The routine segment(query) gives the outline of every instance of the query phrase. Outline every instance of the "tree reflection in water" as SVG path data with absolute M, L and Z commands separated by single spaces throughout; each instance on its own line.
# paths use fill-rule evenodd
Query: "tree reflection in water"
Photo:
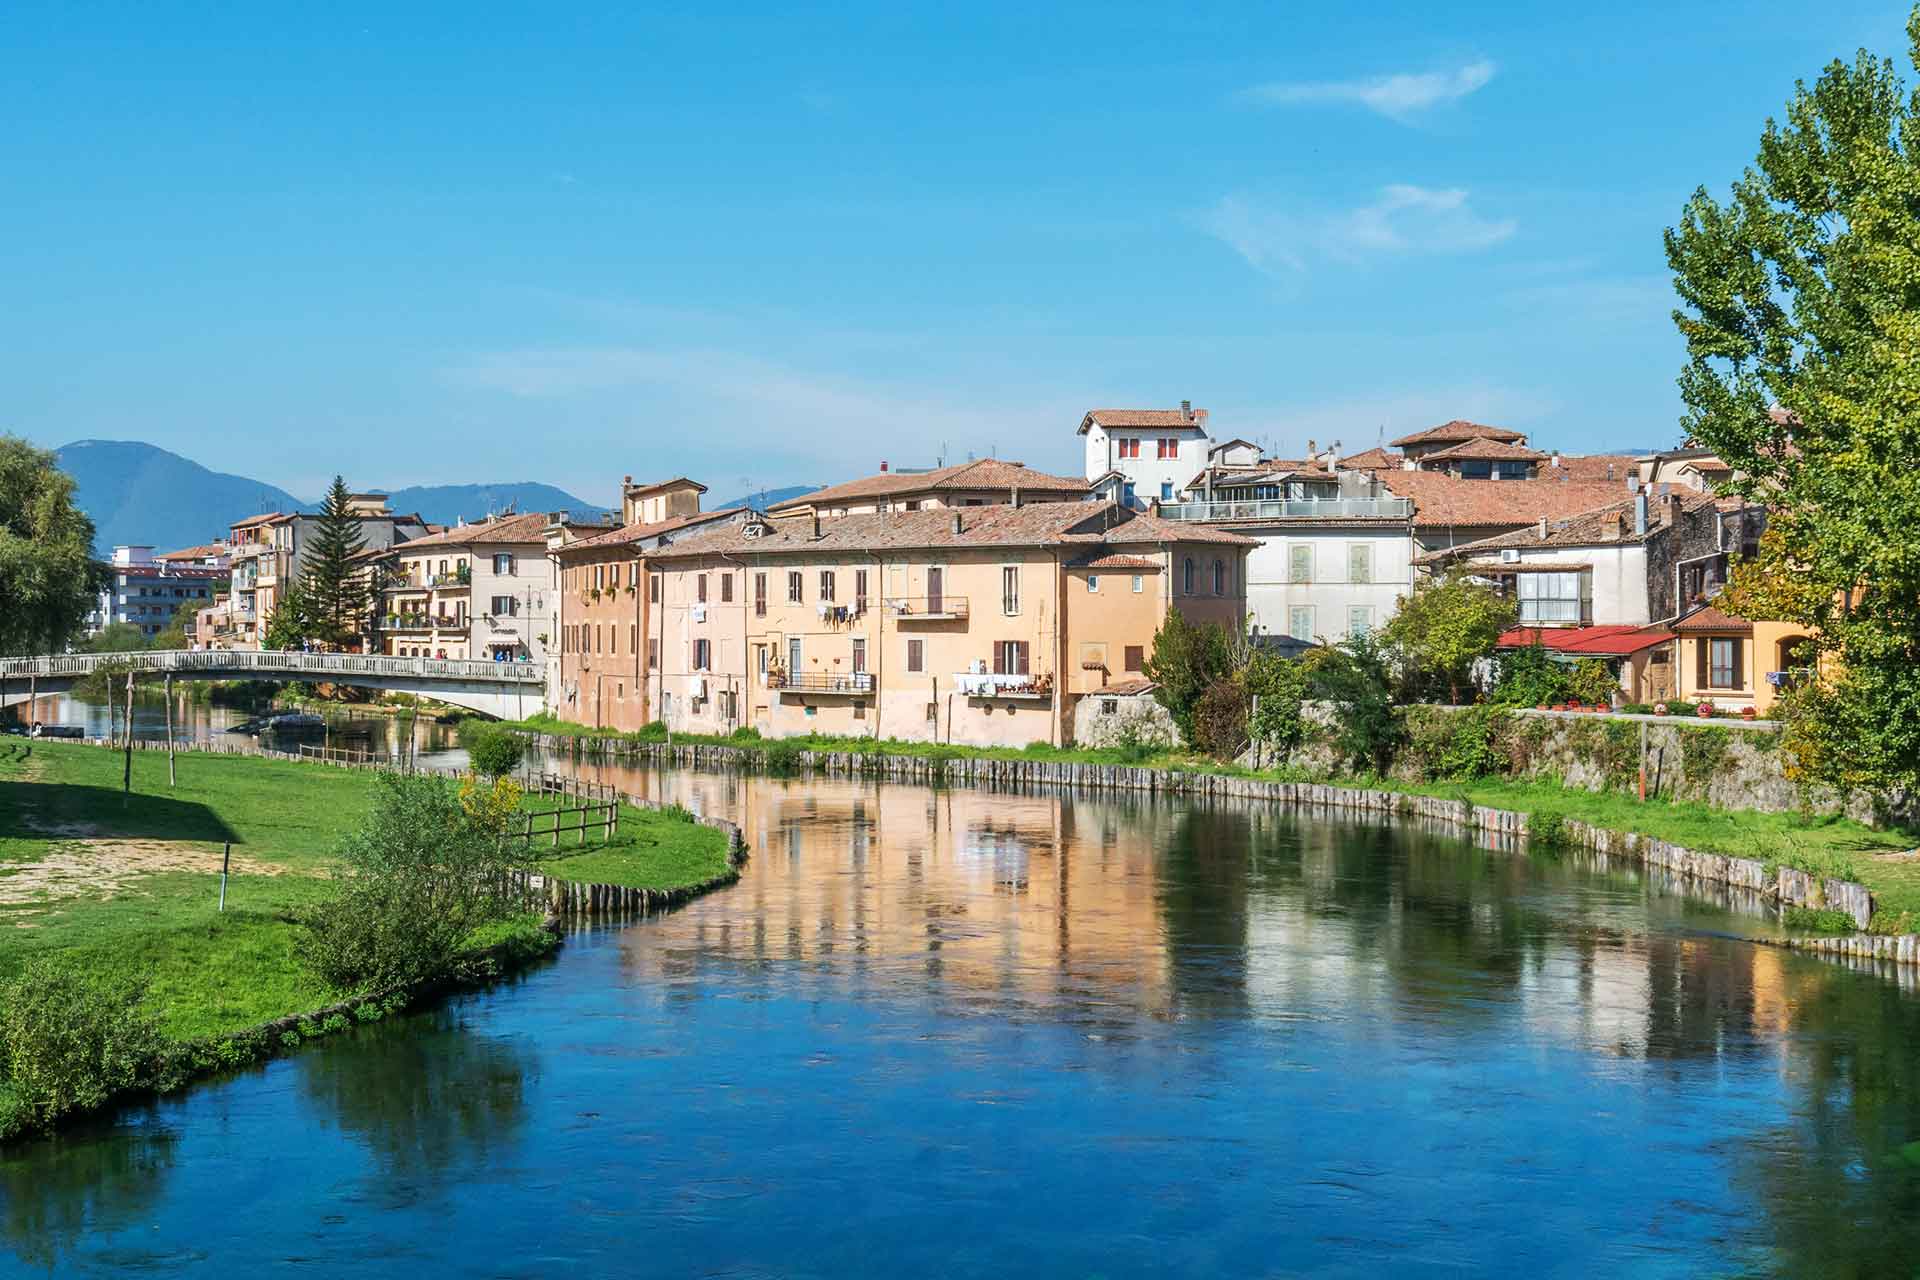
M 492 1163 L 519 1141 L 526 1117 L 528 1080 L 534 1071 L 534 1056 L 521 1042 L 470 1032 L 453 1012 L 443 1011 L 374 1024 L 336 1042 L 319 1045 L 301 1064 L 301 1089 L 319 1117 L 328 1118 L 372 1155 L 376 1169 L 372 1190 L 386 1206 L 399 1207 L 436 1193 L 453 1176 Z
M 68 1134 L 38 1142 L 28 1158 L 0 1159 L 0 1233 L 22 1264 L 55 1272 L 65 1269 L 87 1237 L 103 1229 L 105 1218 L 117 1222 L 147 1215 L 159 1202 L 176 1158 L 177 1134 L 167 1129 L 142 1124 L 99 1131 L 85 1125 Z

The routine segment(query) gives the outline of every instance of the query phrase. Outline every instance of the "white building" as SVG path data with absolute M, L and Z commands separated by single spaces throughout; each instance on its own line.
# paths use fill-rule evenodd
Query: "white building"
M 228 570 L 202 565 L 180 565 L 155 557 L 153 546 L 117 545 L 106 568 L 107 578 L 86 621 L 89 633 L 96 634 L 112 623 L 127 623 L 137 626 L 148 639 L 178 622 L 191 631 L 198 610 L 210 604 L 228 577 Z
M 1118 499 L 1135 508 L 1143 508 L 1151 501 L 1172 502 L 1185 492 L 1191 477 L 1208 464 L 1210 441 L 1206 428 L 1208 412 L 1183 401 L 1181 408 L 1173 410 L 1097 409 L 1086 412 L 1078 430 L 1084 441 L 1084 478 L 1093 483 L 1115 475 Z

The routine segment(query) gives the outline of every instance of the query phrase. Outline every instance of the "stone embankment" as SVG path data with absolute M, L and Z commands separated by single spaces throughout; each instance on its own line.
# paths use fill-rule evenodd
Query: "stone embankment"
M 1144 767 L 969 756 L 954 757 L 802 751 L 797 762 L 800 770 L 828 776 L 859 776 L 935 784 L 998 787 L 1042 786 L 1176 795 L 1189 798 L 1266 801 L 1298 808 L 1366 813 L 1436 821 L 1504 848 L 1526 843 L 1535 826 L 1532 814 L 1474 806 L 1463 800 L 1370 789 Z M 1652 837 L 1569 820 L 1558 822 L 1556 836 L 1568 843 L 1668 871 L 1683 880 L 1726 885 L 1755 892 L 1783 905 L 1846 911 L 1858 928 L 1866 928 L 1875 909 L 1871 892 L 1858 883 L 1772 866 L 1758 860 L 1689 849 Z M 555 755 L 626 759 L 659 767 L 721 769 L 755 768 L 763 757 L 758 748 L 710 744 L 669 744 L 545 734 L 526 734 L 541 751 Z M 1905 953 L 1920 957 L 1920 940 Z

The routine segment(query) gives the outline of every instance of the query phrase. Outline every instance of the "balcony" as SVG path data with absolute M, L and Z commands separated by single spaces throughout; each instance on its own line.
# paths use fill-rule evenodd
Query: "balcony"
M 883 600 L 886 612 L 893 614 L 897 622 L 965 620 L 969 615 L 967 597 L 944 594 L 930 597 L 888 597 Z
M 467 568 L 446 573 L 432 575 L 429 581 L 429 585 L 435 588 L 463 588 L 471 585 L 471 572 Z
M 1170 520 L 1194 522 L 1212 522 L 1290 519 L 1409 519 L 1413 511 L 1412 500 L 1397 497 L 1295 500 L 1262 500 L 1195 502 L 1164 504 L 1159 508 L 1159 516 Z
M 875 677 L 871 672 L 852 672 L 844 674 L 806 673 L 787 675 L 769 672 L 766 678 L 767 687 L 784 693 L 856 695 L 871 694 L 875 688 Z
M 463 632 L 467 629 L 467 619 L 455 616 L 445 616 L 414 613 L 387 616 L 385 625 L 387 630 L 402 631 L 456 630 Z
M 955 690 L 967 697 L 1002 700 L 1050 701 L 1052 696 L 1052 677 L 1046 674 L 1038 675 L 968 671 L 954 674 Z

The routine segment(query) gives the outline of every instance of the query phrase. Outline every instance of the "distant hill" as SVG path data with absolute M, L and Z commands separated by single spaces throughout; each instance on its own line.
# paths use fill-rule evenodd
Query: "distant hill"
M 135 441 L 81 440 L 55 450 L 60 465 L 77 483 L 77 503 L 95 523 L 95 552 L 104 556 L 117 544 L 153 544 L 160 552 L 205 543 L 225 534 L 232 521 L 269 511 L 309 511 L 315 509 L 275 486 L 242 476 L 216 472 L 162 448 Z
M 310 512 L 319 509 L 264 481 L 214 471 L 172 452 L 142 442 L 82 440 L 55 450 L 60 466 L 76 480 L 78 504 L 96 524 L 95 553 L 105 556 L 117 544 L 152 545 L 162 552 L 210 542 L 224 535 L 235 520 L 271 511 Z M 500 512 L 511 504 L 517 512 L 567 511 L 595 519 L 605 511 L 553 486 L 531 481 L 489 484 L 414 486 L 387 491 L 392 511 L 419 514 L 429 522 L 448 524 Z
M 431 523 L 450 524 L 462 518 L 472 521 L 507 509 L 510 504 L 517 513 L 565 511 L 596 519 L 606 512 L 565 491 L 537 481 L 487 484 L 415 486 L 389 490 L 375 489 L 389 494 L 390 509 L 397 513 L 417 513 Z
M 743 506 L 751 506 L 763 510 L 769 506 L 813 492 L 822 487 L 817 485 L 799 485 L 782 488 L 756 490 L 751 494 L 720 501 L 704 500 L 702 504 L 704 510 L 725 510 Z

